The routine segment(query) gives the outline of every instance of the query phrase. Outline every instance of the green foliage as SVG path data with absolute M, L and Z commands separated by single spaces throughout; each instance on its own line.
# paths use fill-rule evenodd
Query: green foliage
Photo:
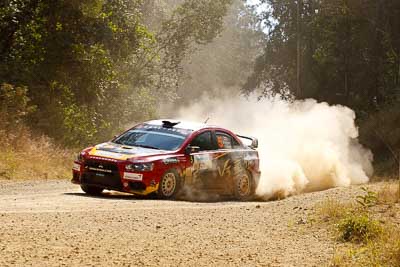
M 384 176 L 393 175 L 394 177 L 398 177 L 399 160 L 400 138 L 400 127 L 396 126 L 400 124 L 400 108 L 399 110 L 400 101 L 397 101 L 394 97 L 393 103 L 389 103 L 378 111 L 362 118 L 359 122 L 360 128 L 360 141 L 367 145 L 374 151 L 376 164 L 374 169 L 376 174 Z
M 355 111 L 365 127 L 360 130 L 364 144 L 371 146 L 378 162 L 392 161 L 393 151 L 396 155 L 400 149 L 398 127 L 395 127 L 398 117 L 400 78 L 400 0 L 368 0 L 364 1 L 352 0 L 300 0 L 296 1 L 288 0 L 277 1 L 271 0 L 259 0 L 268 7 L 260 11 L 259 18 L 267 26 L 263 52 L 256 61 L 253 73 L 242 88 L 245 93 L 256 92 L 262 96 L 278 94 L 285 98 L 298 99 L 312 98 L 332 104 L 340 104 L 348 106 Z M 298 55 L 300 56 L 299 69 L 297 67 Z M 298 81 L 301 86 L 298 91 Z M 298 71 L 300 76 L 299 81 L 297 75 Z M 299 16 L 297 10 L 299 2 Z M 396 114 L 390 113 L 393 109 Z
M 170 99 L 177 98 L 176 89 L 178 88 L 184 73 L 181 62 L 194 52 L 196 47 L 210 43 L 216 37 L 220 34 L 223 28 L 223 19 L 232 0 L 204 0 L 200 1 L 196 0 L 186 0 L 173 11 L 171 17 L 167 19 L 161 24 L 160 29 L 156 35 L 157 45 L 159 49 L 159 66 L 160 72 L 157 78 L 158 81 L 156 85 L 162 91 L 166 90 L 172 93 Z
M 398 30 L 400 23 L 398 12 L 400 8 L 400 2 L 395 0 L 384 1 L 330 0 L 315 1 L 309 0 L 300 0 L 300 13 L 297 17 L 297 1 L 281 1 L 263 0 L 271 8 L 266 8 L 259 16 L 262 21 L 269 26 L 263 55 L 258 58 L 253 75 L 249 79 L 243 90 L 247 92 L 257 89 L 263 94 L 274 93 L 286 94 L 289 92 L 298 98 L 306 98 L 310 97 L 334 104 L 338 103 L 348 105 L 360 111 L 370 112 L 377 108 L 384 106 L 400 85 L 400 73 L 399 68 L 400 56 L 400 34 Z M 300 41 L 300 81 L 301 89 L 300 96 L 297 90 L 297 41 Z
M 341 239 L 345 241 L 360 242 L 366 242 L 380 235 L 382 231 L 382 228 L 379 222 L 375 220 L 370 218 L 367 214 L 352 214 L 342 220 L 338 225 L 338 229 L 341 235 Z
M 319 227 L 325 223 L 332 225 L 335 229 L 334 233 L 340 236 L 338 241 L 347 242 L 337 245 L 330 265 L 335 266 L 399 266 L 400 262 L 400 233 L 396 215 L 398 208 L 393 204 L 398 202 L 398 191 L 399 189 L 398 180 L 379 185 L 378 193 L 375 198 L 375 193 L 364 188 L 364 194 L 355 198 L 361 204 L 359 205 L 353 202 L 340 202 L 336 200 L 325 200 L 316 207 L 316 214 L 320 219 Z M 377 205 L 373 208 L 367 208 L 371 202 Z M 377 196 L 379 201 L 375 201 Z
M 27 96 L 28 88 L 26 87 L 16 87 L 12 85 L 4 83 L 0 85 L 0 126 L 10 130 L 14 127 L 20 125 L 26 119 L 28 115 L 35 111 L 35 106 L 31 105 L 29 97 Z
M 378 200 L 377 193 L 373 191 L 368 190 L 368 188 L 364 187 L 360 188 L 364 191 L 364 194 L 362 195 L 358 195 L 356 198 L 357 203 L 361 205 L 363 207 L 371 207 L 377 204 Z
M 261 29 L 254 9 L 245 5 L 242 0 L 234 0 L 224 20 L 224 29 L 211 43 L 204 45 L 196 46 L 197 50 L 188 58 L 183 61 L 184 62 L 182 71 L 185 73 L 178 91 L 180 98 L 177 102 L 180 104 L 185 103 L 192 103 L 194 99 L 200 99 L 205 93 L 211 97 L 226 97 L 226 95 L 240 94 L 240 89 L 243 83 L 251 73 L 254 61 L 262 48 L 262 42 L 264 34 Z
M 159 31 L 153 32 L 146 26 L 143 11 L 148 1 L 138 0 L 92 0 L 88 1 L 66 0 L 57 1 L 45 0 L 7 0 L 0 3 L 0 83 L 10 83 L 24 89 L 24 93 L 38 109 L 29 113 L 29 124 L 36 130 L 70 146 L 87 144 L 107 139 L 113 134 L 130 124 L 153 117 L 159 101 L 175 98 L 181 73 L 181 62 L 188 54 L 193 44 L 204 44 L 209 42 L 222 30 L 222 21 L 231 0 L 221 0 L 183 1 L 171 15 L 160 21 Z M 8 122 L 15 118 L 8 115 Z

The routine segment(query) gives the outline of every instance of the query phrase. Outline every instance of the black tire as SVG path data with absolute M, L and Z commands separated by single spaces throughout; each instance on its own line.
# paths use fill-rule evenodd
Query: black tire
M 175 198 L 179 192 L 182 187 L 181 180 L 181 178 L 176 170 L 172 169 L 165 172 L 160 181 L 157 193 L 158 198 L 165 199 L 175 199 Z
M 99 195 L 103 192 L 104 188 L 97 187 L 93 186 L 85 185 L 81 185 L 81 189 L 86 193 L 90 195 L 95 195 L 93 196 Z
M 235 176 L 233 180 L 234 184 L 234 195 L 237 200 L 242 201 L 248 201 L 254 199 L 256 184 L 251 174 L 247 171 L 244 171 L 239 174 Z

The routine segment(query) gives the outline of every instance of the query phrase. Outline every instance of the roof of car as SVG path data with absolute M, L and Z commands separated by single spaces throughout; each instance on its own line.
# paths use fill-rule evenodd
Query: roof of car
M 165 125 L 165 122 L 169 122 L 176 125 L 173 126 L 173 127 L 182 129 L 186 129 L 196 131 L 205 128 L 214 128 L 217 126 L 208 125 L 204 123 L 200 123 L 196 122 L 186 121 L 174 119 L 161 119 L 159 120 L 153 120 L 145 122 L 147 124 L 160 126 Z

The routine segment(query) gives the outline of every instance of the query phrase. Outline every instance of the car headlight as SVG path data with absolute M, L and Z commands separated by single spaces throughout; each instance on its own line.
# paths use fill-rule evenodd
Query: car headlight
M 75 158 L 75 161 L 82 162 L 84 161 L 83 155 L 80 153 L 78 153 Z
M 128 171 L 141 171 L 139 172 L 151 171 L 153 170 L 154 164 L 152 163 L 133 163 L 125 166 L 125 169 Z

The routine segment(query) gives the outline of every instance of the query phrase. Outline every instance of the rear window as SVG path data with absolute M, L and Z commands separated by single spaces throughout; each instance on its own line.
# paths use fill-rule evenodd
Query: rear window
M 179 148 L 187 137 L 191 134 L 191 130 L 175 128 L 167 128 L 159 126 L 151 125 L 139 125 L 116 138 L 113 142 L 124 145 L 131 146 L 135 146 L 155 149 L 164 150 L 175 150 Z
M 232 142 L 231 137 L 221 133 L 218 133 L 216 134 L 218 147 L 220 149 L 231 149 L 232 147 Z
M 217 131 L 219 132 L 216 132 L 217 144 L 219 149 L 230 149 L 237 148 L 241 147 L 237 140 L 234 137 L 227 133 L 221 132 Z

